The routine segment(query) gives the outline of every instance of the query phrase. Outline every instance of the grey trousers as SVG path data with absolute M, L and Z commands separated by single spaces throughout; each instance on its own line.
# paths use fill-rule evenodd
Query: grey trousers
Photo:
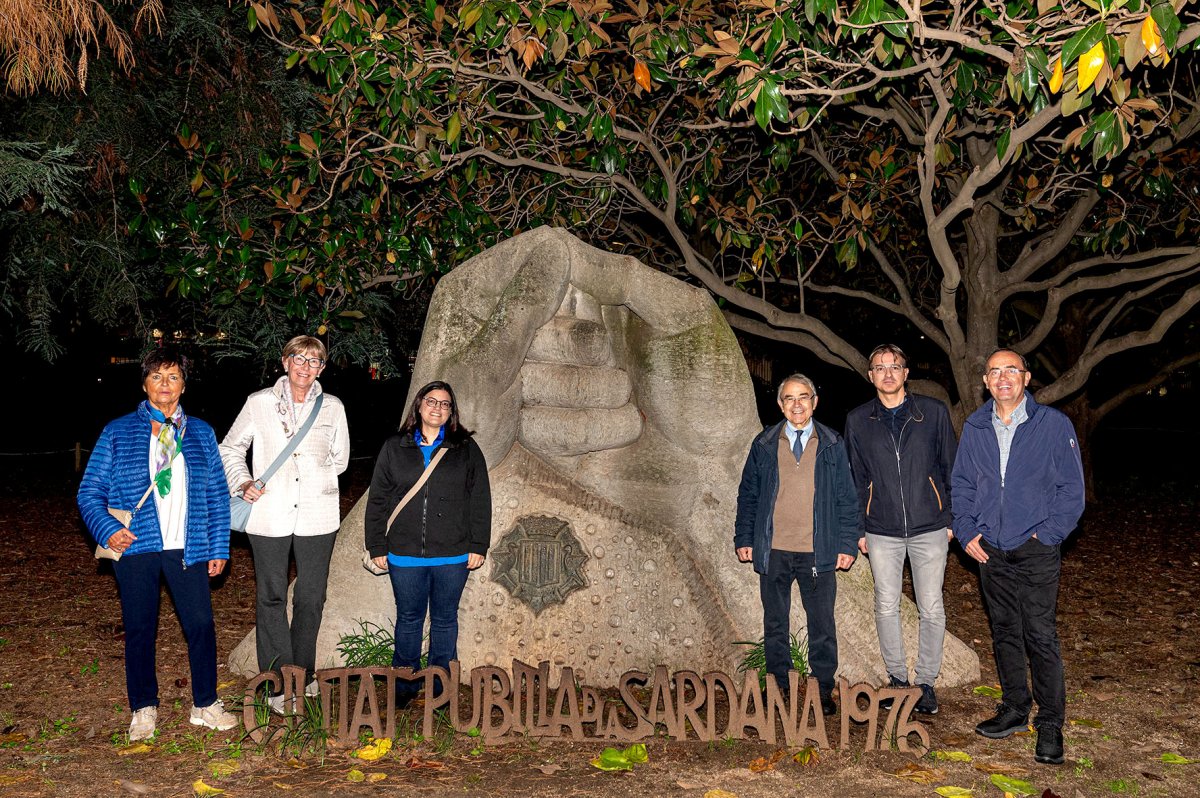
M 273 537 L 252 534 L 248 535 L 255 565 L 256 587 L 256 652 L 260 672 L 279 669 L 283 665 L 303 666 L 310 680 L 315 670 L 316 644 L 325 601 L 330 561 L 337 531 L 325 535 Z M 295 555 L 297 571 L 293 600 L 291 624 L 288 623 L 287 600 L 290 553 Z
M 897 680 L 908 681 L 908 667 L 899 613 L 905 557 L 910 560 L 915 598 L 919 613 L 919 641 L 914 683 L 933 686 L 941 669 L 945 631 L 945 613 L 943 599 L 943 588 L 948 548 L 947 530 L 941 529 L 903 539 L 867 533 L 868 556 L 875 583 L 875 618 L 882 656 L 889 675 Z

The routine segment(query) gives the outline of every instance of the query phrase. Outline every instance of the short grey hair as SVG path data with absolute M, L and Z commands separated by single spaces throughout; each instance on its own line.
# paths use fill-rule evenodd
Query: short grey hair
M 1022 354 L 1011 348 L 1007 347 L 999 347 L 991 352 L 984 360 L 983 368 L 983 372 L 986 376 L 988 369 L 987 365 L 996 354 L 1005 353 L 1009 353 L 1015 355 L 1020 361 L 1023 370 L 1028 371 L 1029 367 L 1026 358 Z
M 777 402 L 782 403 L 784 387 L 790 382 L 799 382 L 807 386 L 815 398 L 818 393 L 815 384 L 809 377 L 799 373 L 794 373 L 783 380 L 779 385 L 777 391 Z

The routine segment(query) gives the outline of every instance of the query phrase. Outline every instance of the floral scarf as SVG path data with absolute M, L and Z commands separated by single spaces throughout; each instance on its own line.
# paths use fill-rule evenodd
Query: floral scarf
M 165 417 L 163 413 L 150 404 L 148 400 L 143 400 L 143 404 L 151 418 L 161 424 L 160 429 L 156 437 L 160 445 L 159 452 L 155 462 L 155 470 L 153 481 L 160 497 L 167 497 L 171 488 L 172 463 L 179 450 L 186 426 L 186 419 L 180 403 L 170 418 Z

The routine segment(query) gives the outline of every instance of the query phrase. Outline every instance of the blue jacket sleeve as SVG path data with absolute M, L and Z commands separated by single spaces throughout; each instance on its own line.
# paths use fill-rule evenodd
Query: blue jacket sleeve
M 110 425 L 105 427 L 91 453 L 77 493 L 77 502 L 85 525 L 94 540 L 107 548 L 107 542 L 111 536 L 122 529 L 122 525 L 108 511 L 112 478 L 113 454 L 113 431 Z
M 957 440 L 949 414 L 944 405 L 938 401 L 938 445 L 937 460 L 943 485 L 951 485 L 953 470 L 956 458 Z M 950 511 L 952 518 L 954 506 L 953 491 L 950 495 L 946 497 L 947 505 L 946 509 Z
M 977 529 L 976 497 L 977 491 L 973 450 L 978 447 L 977 434 L 974 428 L 965 426 L 959 443 L 952 470 L 951 482 L 952 520 L 954 535 L 964 546 L 980 535 Z
M 1038 525 L 1036 532 L 1038 540 L 1048 545 L 1057 545 L 1063 542 L 1075 528 L 1083 512 L 1085 505 L 1084 477 L 1078 441 L 1072 423 L 1065 415 L 1055 414 L 1056 422 L 1052 431 L 1053 439 L 1046 442 L 1053 445 L 1052 465 L 1054 473 L 1055 490 L 1048 518 Z
M 835 471 L 837 475 L 836 503 L 839 535 L 838 554 L 848 554 L 856 558 L 858 553 L 858 541 L 862 534 L 862 515 L 860 511 L 859 499 L 851 469 L 846 446 L 835 446 Z
M 217 441 L 211 428 L 206 427 L 203 432 L 203 447 L 208 471 L 207 480 L 208 518 L 209 525 L 208 534 L 209 559 L 229 560 L 230 522 L 230 502 L 229 491 Z
M 872 480 L 867 460 L 862 456 L 859 444 L 859 427 L 860 423 L 856 414 L 852 414 L 847 418 L 844 439 L 846 443 L 851 470 L 856 487 L 857 500 L 861 513 L 865 515 L 868 499 L 868 486 Z M 860 525 L 864 520 L 860 518 Z
M 754 533 L 761 487 L 761 470 L 757 465 L 756 447 L 752 444 L 744 466 L 738 491 L 734 536 L 734 549 L 752 547 L 754 543 Z

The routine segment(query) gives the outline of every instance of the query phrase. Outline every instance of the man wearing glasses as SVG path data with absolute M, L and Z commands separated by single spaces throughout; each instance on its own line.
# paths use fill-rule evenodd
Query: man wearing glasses
M 1033 700 L 1037 702 L 1035 761 L 1048 765 L 1064 762 L 1062 728 L 1065 717 L 1065 682 L 1055 619 L 1060 569 L 1060 545 L 1076 527 L 1084 508 L 1084 479 L 1078 443 L 1072 424 L 1062 412 L 1037 404 L 1026 388 L 1031 378 L 1022 355 L 1000 348 L 988 358 L 983 379 L 992 398 L 966 420 L 952 476 L 953 530 L 967 554 L 980 563 L 981 588 L 991 623 L 994 657 L 1003 695 L 995 716 L 976 725 L 977 734 L 998 740 L 1026 728 Z M 1032 695 L 1027 682 L 1027 660 L 1032 677 Z
M 751 445 L 739 487 L 734 544 L 739 561 L 752 563 L 759 576 L 764 620 L 764 649 L 767 670 L 786 694 L 792 664 L 789 629 L 792 584 L 797 583 L 807 620 L 809 666 L 818 683 L 823 714 L 832 716 L 837 710 L 832 695 L 838 660 L 834 610 L 836 595 L 836 569 L 848 569 L 853 565 L 859 533 L 858 504 L 843 437 L 811 418 L 819 399 L 813 381 L 797 373 L 784 380 L 777 391 L 777 402 L 785 418 L 758 435 Z
M 845 434 L 853 473 L 864 518 L 865 533 L 858 541 L 859 550 L 868 556 L 874 579 L 876 626 L 890 687 L 909 687 L 909 669 L 899 614 L 906 557 L 911 565 L 914 595 L 919 611 L 918 656 L 915 665 L 915 681 L 922 693 L 914 709 L 921 714 L 937 714 L 938 704 L 933 686 L 941 669 L 945 631 L 943 588 L 951 520 L 949 485 L 957 443 L 947 408 L 939 400 L 905 391 L 908 372 L 904 352 L 893 344 L 878 346 L 869 357 L 868 377 L 876 389 L 877 397 L 853 410 L 847 417 Z

